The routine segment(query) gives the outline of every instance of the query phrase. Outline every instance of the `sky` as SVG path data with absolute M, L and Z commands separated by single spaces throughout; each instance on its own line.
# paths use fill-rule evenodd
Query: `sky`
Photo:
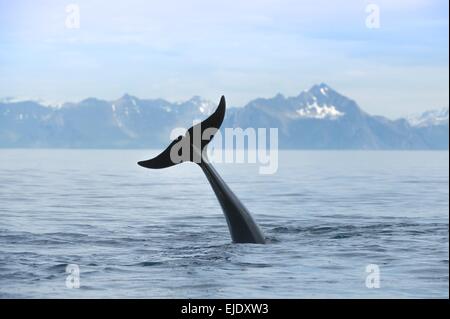
M 0 97 L 23 97 L 54 102 L 77 101 L 90 97 L 114 100 L 126 93 L 143 98 L 164 98 L 170 101 L 182 101 L 196 95 L 215 101 L 224 93 L 230 106 L 243 106 L 256 97 L 270 97 L 280 93 L 286 96 L 294 96 L 315 84 L 323 82 L 356 101 L 365 111 L 394 118 L 431 109 L 448 107 L 449 83 L 448 0 L 221 0 L 130 0 L 118 2 L 94 0 L 80 0 L 64 1 L 0 0 Z

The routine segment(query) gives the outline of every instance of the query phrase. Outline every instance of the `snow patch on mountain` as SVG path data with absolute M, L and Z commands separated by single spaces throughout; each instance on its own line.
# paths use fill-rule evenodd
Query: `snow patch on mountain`
M 56 109 L 61 108 L 64 104 L 64 102 L 61 102 L 46 100 L 38 98 L 18 97 L 3 97 L 5 98 L 0 98 L 0 103 L 4 103 L 6 104 L 13 103 L 30 102 L 34 102 L 43 106 Z
M 199 96 L 195 96 L 188 101 L 193 104 L 199 112 L 203 115 L 210 115 L 214 111 L 217 106 L 216 104 L 210 101 L 203 99 Z
M 321 106 L 314 102 L 314 103 L 306 105 L 306 107 L 301 108 L 296 111 L 298 117 L 303 118 L 326 119 L 336 119 L 344 115 L 344 113 L 337 110 L 335 106 L 331 105 L 325 105 Z
M 437 125 L 443 125 L 449 123 L 449 108 L 443 108 L 439 110 L 430 110 L 423 113 L 410 116 L 407 119 L 410 125 L 416 127 L 425 127 Z
M 209 101 L 203 100 L 198 107 L 199 112 L 204 115 L 209 115 L 213 113 L 213 112 L 217 106 L 215 103 Z

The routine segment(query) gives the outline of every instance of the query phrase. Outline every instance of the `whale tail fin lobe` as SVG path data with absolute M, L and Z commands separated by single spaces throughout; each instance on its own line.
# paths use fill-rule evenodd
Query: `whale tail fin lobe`
M 176 140 L 172 141 L 166 149 L 154 158 L 147 160 L 138 162 L 138 165 L 146 168 L 159 169 L 173 166 L 180 163 L 172 160 L 171 155 L 173 147 L 184 139 L 189 139 L 189 143 L 191 147 L 190 157 L 192 161 L 192 149 L 196 146 L 193 140 L 194 136 L 194 131 L 199 129 L 201 133 L 201 137 L 203 137 L 206 130 L 208 130 L 209 138 L 205 140 L 201 138 L 201 145 L 198 145 L 202 152 L 214 135 L 219 129 L 224 119 L 226 107 L 225 97 L 222 96 L 216 111 L 203 121 L 189 128 L 184 136 L 179 136 Z

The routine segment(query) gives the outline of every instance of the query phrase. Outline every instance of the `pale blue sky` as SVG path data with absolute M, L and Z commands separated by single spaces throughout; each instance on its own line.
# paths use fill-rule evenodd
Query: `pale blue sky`
M 118 3 L 97 0 L 45 1 L 0 0 L 0 97 L 12 96 L 36 98 L 52 101 L 76 101 L 91 96 L 108 99 L 119 98 L 124 92 L 144 98 L 162 97 L 172 101 L 182 100 L 197 95 L 216 101 L 224 93 L 232 106 L 241 106 L 255 97 L 270 97 L 279 92 L 287 96 L 294 95 L 316 83 L 324 82 L 355 100 L 369 113 L 396 117 L 433 108 L 447 107 L 449 98 L 448 29 L 448 0 L 313 0 L 309 1 L 289 0 L 199 0 L 183 1 L 129 0 Z M 71 3 L 79 4 L 80 11 L 80 29 L 68 29 L 65 24 L 66 17 L 65 6 Z M 366 28 L 366 6 L 371 2 L 380 7 L 380 29 Z

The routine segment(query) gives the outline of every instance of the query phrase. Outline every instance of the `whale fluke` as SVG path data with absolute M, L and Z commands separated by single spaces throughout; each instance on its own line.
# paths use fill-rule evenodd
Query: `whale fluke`
M 194 130 L 198 129 L 202 137 L 207 129 L 209 129 L 211 133 L 215 133 L 220 127 L 224 119 L 226 106 L 225 98 L 223 95 L 215 112 L 206 119 L 187 130 L 186 134 L 184 136 L 180 136 L 171 143 L 164 151 L 154 158 L 144 161 L 137 162 L 139 165 L 146 168 L 159 169 L 169 167 L 181 163 L 182 161 L 176 162 L 171 156 L 172 147 L 181 141 L 183 139 L 189 139 L 190 152 L 191 156 L 188 158 L 192 161 L 195 150 L 192 149 L 194 144 L 192 140 L 194 136 Z M 200 144 L 196 146 L 202 150 L 203 150 L 208 143 L 212 140 L 214 134 L 211 134 L 209 139 L 205 140 L 201 139 Z
M 223 95 L 215 112 L 206 119 L 187 130 L 186 134 L 177 138 L 162 152 L 154 158 L 137 163 L 145 168 L 158 169 L 169 167 L 180 163 L 184 161 L 192 161 L 198 164 L 202 169 L 214 191 L 224 213 L 233 242 L 238 243 L 252 243 L 265 244 L 265 237 L 249 212 L 216 171 L 207 158 L 206 147 L 222 124 L 225 115 L 226 105 L 225 98 Z M 189 152 L 188 156 L 182 156 L 183 148 L 179 145 L 187 145 Z M 196 131 L 201 133 L 199 141 L 195 139 Z

